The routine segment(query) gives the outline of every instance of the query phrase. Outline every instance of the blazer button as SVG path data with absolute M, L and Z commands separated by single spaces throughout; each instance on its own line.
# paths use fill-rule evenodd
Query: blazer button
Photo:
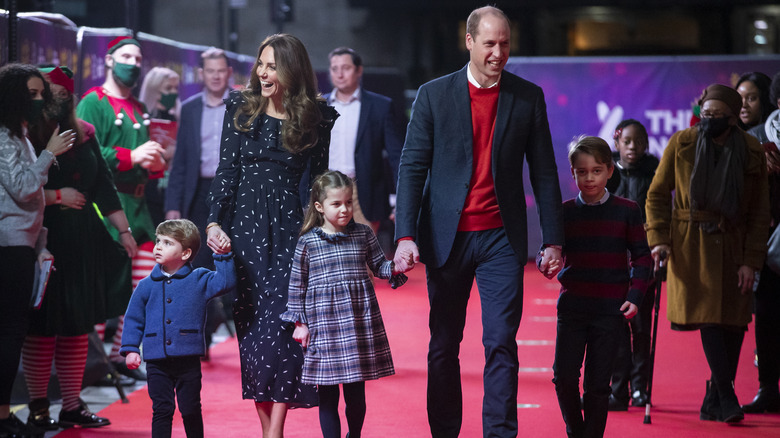
M 167 340 L 166 341 L 166 345 L 171 345 L 171 343 L 172 343 L 170 339 L 169 339 Z
M 171 324 L 171 320 L 169 319 L 167 319 L 166 322 L 166 324 Z
M 461 213 L 461 209 L 457 209 L 456 212 L 456 214 L 460 215 Z
M 167 282 L 169 284 L 173 281 L 169 279 L 165 282 Z
M 172 301 L 172 299 L 171 298 L 167 298 L 167 303 L 171 303 Z

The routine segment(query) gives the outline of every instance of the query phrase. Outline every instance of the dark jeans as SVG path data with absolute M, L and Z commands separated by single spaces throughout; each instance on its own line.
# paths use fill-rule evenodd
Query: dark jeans
M 36 259 L 36 255 L 33 248 L 25 246 L 0 247 L 0 405 L 8 405 L 18 368 L 25 336 L 28 328 L 30 304 L 32 293 Z
M 627 404 L 633 392 L 638 390 L 646 393 L 649 375 L 651 338 L 652 314 L 655 296 L 655 282 L 646 292 L 636 315 L 631 319 L 626 321 L 620 331 L 616 355 L 614 371 L 612 377 L 612 394 L 622 403 Z M 629 392 L 629 381 L 632 386 Z
M 755 294 L 755 327 L 756 349 L 758 357 L 758 375 L 760 386 L 777 390 L 780 377 L 780 276 L 773 271 L 765 264 L 760 275 L 758 288 Z
M 199 356 L 185 356 L 159 360 L 147 361 L 148 393 L 153 402 L 152 438 L 167 438 L 171 436 L 173 415 L 176 405 L 174 396 L 178 402 L 178 406 L 181 413 L 186 434 L 188 438 L 204 437 L 200 395 L 201 387 L 201 365 Z
M 511 247 L 502 228 L 489 230 L 474 232 L 458 232 L 449 259 L 441 268 L 427 268 L 427 279 L 430 307 L 429 324 L 431 335 L 428 357 L 428 377 L 427 400 L 429 425 L 433 437 L 458 437 L 462 421 L 462 390 L 460 376 L 459 350 L 463 335 L 468 300 L 475 277 L 481 302 L 483 334 L 482 340 L 485 351 L 483 418 L 483 436 L 488 437 L 514 437 L 518 434 L 517 409 L 518 363 L 516 337 L 522 313 L 522 297 L 523 266 Z
M 570 311 L 566 312 L 559 312 L 558 317 L 553 380 L 559 404 L 569 437 L 602 437 L 606 426 L 609 396 L 611 392 L 610 383 L 619 333 L 624 323 L 623 315 L 604 315 Z M 579 386 L 580 371 L 584 359 L 583 404 L 581 409 Z

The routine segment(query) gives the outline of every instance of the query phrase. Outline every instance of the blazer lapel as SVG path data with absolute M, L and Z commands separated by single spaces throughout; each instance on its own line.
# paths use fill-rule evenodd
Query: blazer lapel
M 471 169 L 473 158 L 473 136 L 468 79 L 466 71 L 468 64 L 457 74 L 452 76 L 453 80 L 451 87 L 452 108 L 456 111 L 456 116 L 457 128 L 462 138 L 461 143 L 464 147 L 464 153 L 470 170 Z
M 361 89 L 361 105 L 357 132 L 355 142 L 355 153 L 357 153 L 363 143 L 361 139 L 365 132 L 369 124 L 369 120 L 368 120 L 371 109 L 371 103 L 370 98 L 367 97 L 365 90 Z
M 503 145 L 507 124 L 515 104 L 515 98 L 514 94 L 509 92 L 511 86 L 508 75 L 502 75 L 501 83 L 498 85 L 500 87 L 497 109 L 495 125 L 493 136 L 492 145 L 493 157 L 496 157 L 496 151 Z M 493 166 L 495 171 L 496 160 L 493 160 Z

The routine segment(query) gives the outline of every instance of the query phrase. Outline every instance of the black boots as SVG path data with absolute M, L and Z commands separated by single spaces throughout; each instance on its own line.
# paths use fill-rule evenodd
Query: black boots
M 717 389 L 711 380 L 706 381 L 706 393 L 700 411 L 700 420 L 709 421 L 718 421 L 721 413 L 719 400 L 717 392 Z
M 708 380 L 705 396 L 700 412 L 700 419 L 707 421 L 720 421 L 728 423 L 738 422 L 744 420 L 744 413 L 740 407 L 732 384 L 731 388 L 719 389 L 714 381 Z
M 743 413 L 753 413 L 776 412 L 780 412 L 780 393 L 776 385 L 773 387 L 761 387 L 751 403 L 742 406 Z
M 59 428 L 58 423 L 51 418 L 49 411 L 50 403 L 47 398 L 39 398 L 31 401 L 28 406 L 29 408 L 29 414 L 27 422 L 28 424 L 47 431 L 57 430 Z

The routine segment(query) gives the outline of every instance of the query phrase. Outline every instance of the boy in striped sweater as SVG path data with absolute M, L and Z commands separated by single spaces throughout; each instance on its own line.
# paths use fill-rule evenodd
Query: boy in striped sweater
M 607 419 L 611 377 L 619 333 L 622 328 L 623 318 L 633 318 L 651 280 L 653 264 L 646 238 L 640 209 L 634 201 L 612 195 L 604 188 L 614 169 L 610 147 L 602 138 L 581 136 L 570 144 L 569 158 L 572 174 L 580 191 L 578 197 L 563 203 L 566 242 L 563 248 L 563 266 L 552 266 L 543 274 L 551 279 L 557 272 L 561 287 L 557 308 L 558 318 L 553 381 L 566 428 L 569 437 L 603 437 Z M 586 350 L 587 358 L 584 371 L 582 411 L 579 390 L 579 376 Z

